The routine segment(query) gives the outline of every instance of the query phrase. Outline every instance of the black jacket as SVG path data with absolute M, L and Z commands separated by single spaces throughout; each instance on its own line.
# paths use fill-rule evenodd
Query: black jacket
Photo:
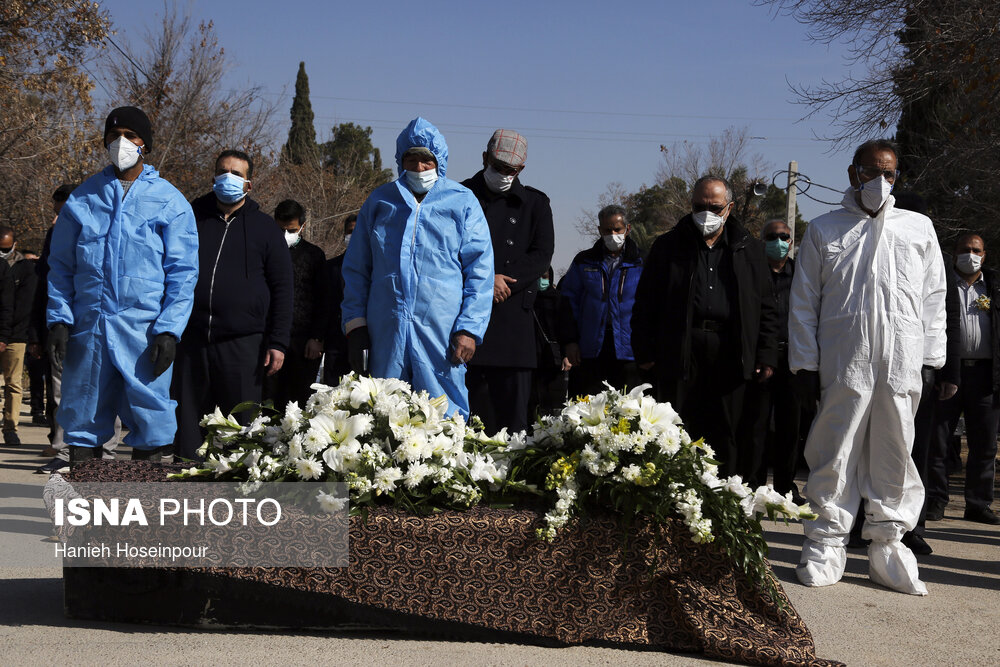
M 947 349 L 945 366 L 935 375 L 938 382 L 947 382 L 957 385 L 961 385 L 961 361 L 962 345 L 960 320 L 962 316 L 961 310 L 962 306 L 958 283 L 961 278 L 952 267 L 952 263 L 946 260 L 947 272 L 946 321 Z M 993 403 L 1000 406 L 1000 277 L 993 269 L 983 269 L 982 273 L 987 295 L 990 300 L 990 336 L 993 364 L 992 375 Z
M 49 227 L 45 235 L 41 255 L 35 266 L 36 276 L 36 289 L 34 295 L 31 317 L 28 334 L 28 343 L 44 344 L 47 336 L 47 322 L 46 315 L 48 299 L 48 286 L 47 279 L 49 268 L 48 263 L 54 226 Z
M 13 310 L 11 322 L 9 342 L 18 343 L 37 342 L 30 341 L 33 322 L 33 310 L 35 302 L 35 294 L 38 281 L 36 265 L 36 261 L 25 259 L 17 253 L 19 257 L 11 267 L 9 274 L 12 281 L 13 291 Z
M 326 257 L 321 248 L 301 238 L 290 250 L 293 270 L 293 280 L 294 300 L 291 335 L 296 338 L 316 339 L 322 341 L 326 331 L 329 309 L 327 303 Z
M 344 252 L 326 261 L 325 272 L 327 284 L 327 293 L 326 302 L 328 307 L 327 326 L 324 338 L 324 351 L 330 356 L 347 356 L 347 340 L 341 325 L 341 307 L 344 295 L 344 283 L 342 271 Z
M 257 203 L 248 198 L 226 224 L 217 208 L 214 192 L 192 201 L 199 235 L 199 276 L 195 290 L 193 310 L 183 338 L 193 343 L 214 341 L 260 333 L 264 334 L 266 347 L 285 351 L 289 343 L 293 306 L 293 281 L 291 257 L 281 229 L 270 216 L 261 211 Z
M 633 352 L 637 363 L 656 362 L 656 374 L 667 381 L 687 380 L 690 376 L 690 333 L 692 321 L 694 276 L 702 239 L 689 213 L 674 228 L 657 238 L 650 251 L 637 290 L 631 323 Z M 730 216 L 723 230 L 736 283 L 736 294 L 734 331 L 739 335 L 742 378 L 750 380 L 757 364 L 777 367 L 778 315 L 763 244 L 749 235 L 739 222 Z
M 547 271 L 554 249 L 554 236 L 552 214 L 548 197 L 539 190 L 522 185 L 517 177 L 506 193 L 496 194 L 489 190 L 481 171 L 461 183 L 475 194 L 481 205 L 490 228 L 495 262 L 495 272 L 515 278 L 517 282 L 510 285 L 511 295 L 503 302 L 494 304 L 489 325 L 482 343 L 477 349 L 469 365 L 536 368 L 534 321 L 532 313 L 537 291 L 537 280 Z
M 14 306 L 15 290 L 12 270 L 6 261 L 0 261 L 0 342 L 6 343 L 19 342 L 12 339 L 12 329 L 14 314 Z

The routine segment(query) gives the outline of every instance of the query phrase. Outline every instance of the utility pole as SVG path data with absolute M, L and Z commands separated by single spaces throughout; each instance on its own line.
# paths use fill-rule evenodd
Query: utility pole
M 788 183 L 786 193 L 786 223 L 790 230 L 793 243 L 793 252 L 796 247 L 794 244 L 795 236 L 796 202 L 797 161 L 790 161 L 788 169 Z

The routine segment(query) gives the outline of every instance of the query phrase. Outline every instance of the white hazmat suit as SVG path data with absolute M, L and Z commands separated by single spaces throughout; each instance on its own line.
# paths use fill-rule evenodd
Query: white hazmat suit
M 817 413 L 804 450 L 810 473 L 804 492 L 819 518 L 803 525 L 806 538 L 797 575 L 804 585 L 819 586 L 837 583 L 845 571 L 847 539 L 862 497 L 866 504 L 863 536 L 873 541 L 869 548 L 870 576 L 874 582 L 906 593 L 926 595 L 912 552 L 900 542 L 903 533 L 915 527 L 925 494 L 910 454 L 914 435 L 914 418 L 920 398 L 922 364 L 938 369 L 945 363 L 945 268 L 932 222 L 922 214 L 895 208 L 891 195 L 874 219 L 859 207 L 853 187 L 846 192 L 841 208 L 811 221 L 801 242 L 790 298 L 789 335 L 789 363 L 791 371 L 819 371 L 821 394 Z

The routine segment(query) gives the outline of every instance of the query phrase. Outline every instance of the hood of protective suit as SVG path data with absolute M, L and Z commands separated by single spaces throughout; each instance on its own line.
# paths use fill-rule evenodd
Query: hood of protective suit
M 395 156 L 399 175 L 401 176 L 404 170 L 402 164 L 403 154 L 409 149 L 415 147 L 421 147 L 429 149 L 434 155 L 437 162 L 437 172 L 440 177 L 445 178 L 448 158 L 448 148 L 444 137 L 436 127 L 424 118 L 418 117 L 409 123 L 397 138 Z

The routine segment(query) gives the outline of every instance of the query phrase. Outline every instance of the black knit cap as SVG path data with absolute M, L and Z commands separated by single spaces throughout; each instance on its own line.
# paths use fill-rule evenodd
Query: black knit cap
M 104 137 L 112 128 L 119 127 L 131 129 L 144 141 L 144 152 L 150 152 L 152 148 L 153 133 L 150 121 L 143 111 L 135 107 L 127 106 L 114 109 L 107 118 L 104 131 Z

